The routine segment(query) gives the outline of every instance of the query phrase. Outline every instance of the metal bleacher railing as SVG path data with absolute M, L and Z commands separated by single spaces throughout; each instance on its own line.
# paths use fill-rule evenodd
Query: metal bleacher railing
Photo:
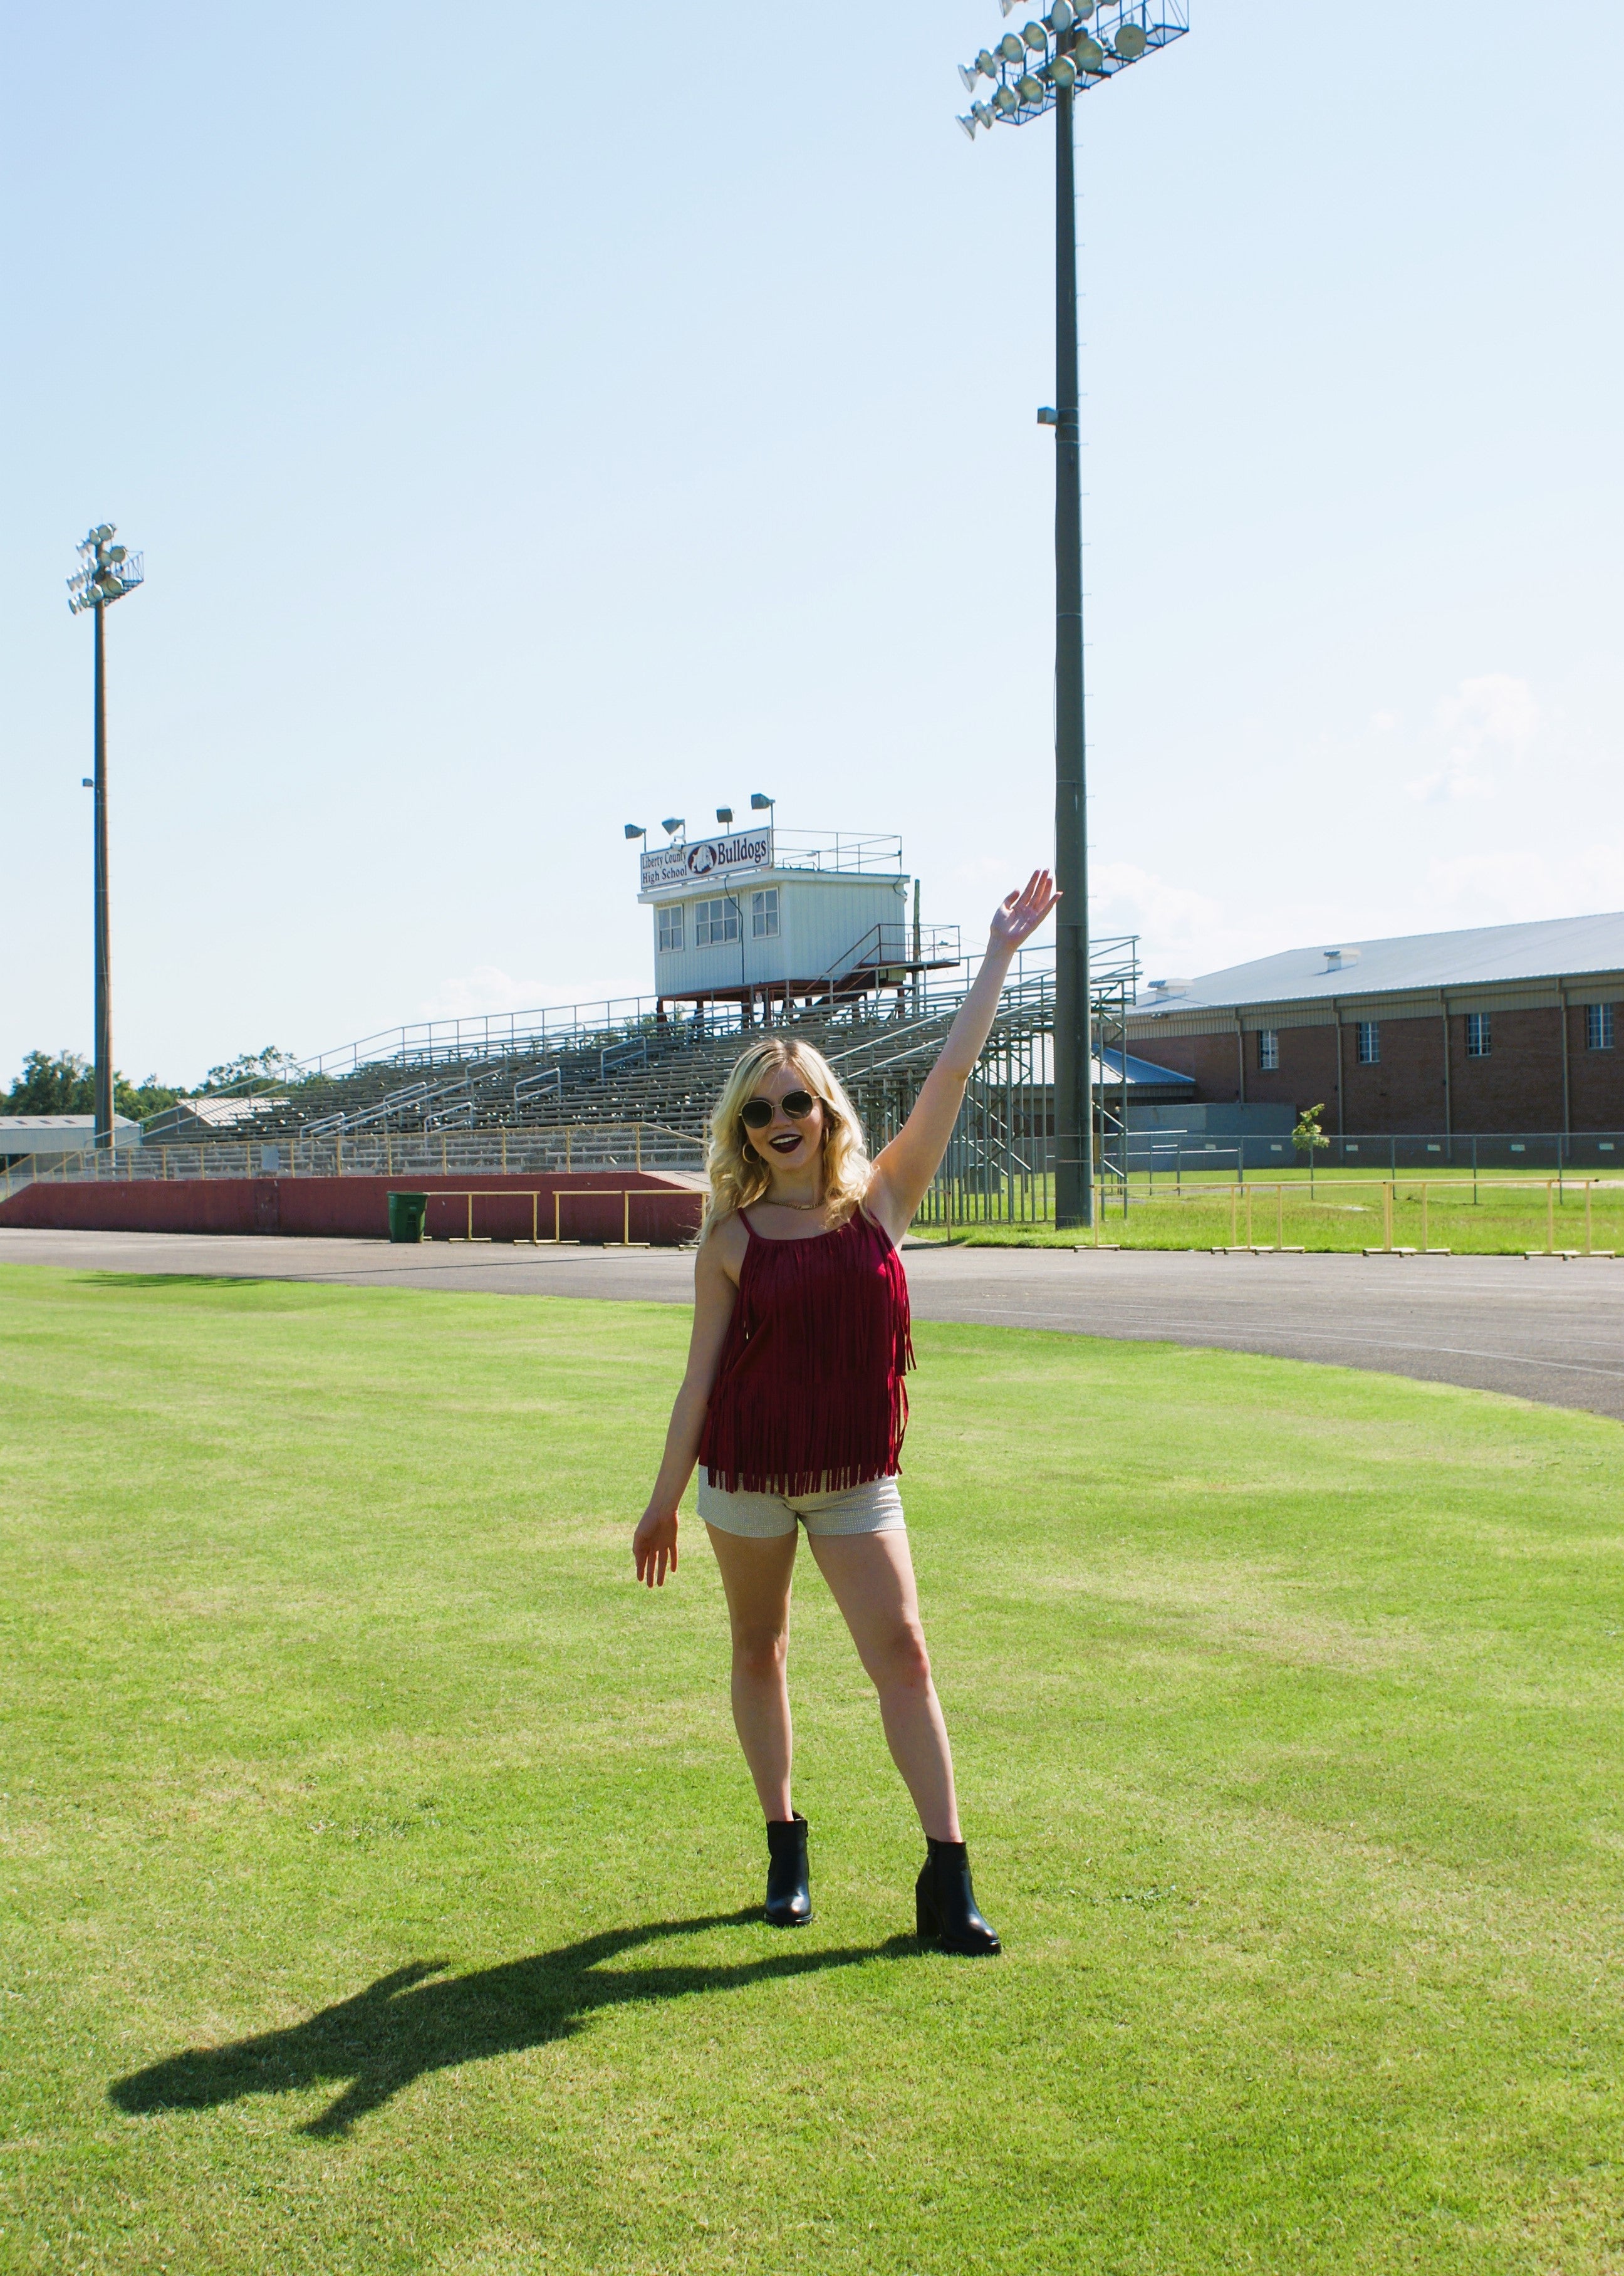
M 877 937 L 842 960 L 848 986 L 818 984 L 808 1000 L 770 1009 L 718 1000 L 679 1015 L 645 997 L 401 1026 L 177 1107 L 148 1122 L 140 1147 L 24 1161 L 0 1173 L 0 1195 L 35 1180 L 455 1172 L 624 1167 L 697 1171 L 710 1106 L 746 1031 L 759 1032 L 762 1017 L 822 1049 L 847 1086 L 877 1149 L 904 1120 L 973 979 L 980 960 L 954 960 L 950 970 L 892 971 L 905 945 Z M 1043 1217 L 1050 1202 L 1050 1045 L 1053 1026 L 1053 952 L 1047 946 L 1019 956 L 925 1217 Z M 1111 1076 L 1109 1049 L 1137 982 L 1136 942 L 1097 941 L 1093 952 L 1102 1079 Z M 1125 1100 L 1100 1092 L 1101 1152 L 1121 1133 Z M 853 841 L 840 857 L 854 861 L 870 841 Z M 958 951 L 943 927 L 929 945 Z
M 368 1175 L 553 1174 L 621 1169 L 695 1173 L 702 1167 L 703 1142 L 692 1135 L 646 1124 L 603 1125 L 581 1128 L 376 1131 L 276 1139 L 244 1138 L 143 1144 L 70 1155 L 38 1157 L 0 1172 L 0 1199 L 40 1180 L 74 1182 Z

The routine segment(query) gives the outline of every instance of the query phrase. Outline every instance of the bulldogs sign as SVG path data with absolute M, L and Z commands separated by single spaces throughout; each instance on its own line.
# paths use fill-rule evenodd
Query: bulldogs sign
M 772 866 L 772 836 L 770 829 L 746 831 L 643 852 L 641 858 L 641 892 L 645 892 L 710 882 L 723 883 L 736 875 Z

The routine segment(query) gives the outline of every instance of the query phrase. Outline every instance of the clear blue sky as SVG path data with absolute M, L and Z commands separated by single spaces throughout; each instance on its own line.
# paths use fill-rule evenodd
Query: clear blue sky
M 75 540 L 103 516 L 146 553 L 149 583 L 111 616 L 116 1050 L 125 1070 L 187 1079 L 241 1048 L 317 1049 L 429 1009 L 502 1007 L 647 987 L 652 956 L 620 825 L 776 793 L 785 823 L 901 830 L 930 915 L 971 922 L 1051 847 L 1051 441 L 1033 413 L 1052 393 L 1051 125 L 962 140 L 954 64 L 1001 28 L 994 0 L 626 15 L 557 5 L 9 4 L 0 15 L 5 300 L 0 489 L 0 904 L 4 909 L 0 1076 L 32 1046 L 89 1048 L 89 627 L 64 605 Z M 1080 105 L 1091 762 L 1097 923 L 1142 932 L 1151 972 L 1195 972 L 1295 943 L 1624 906 L 1624 672 L 1618 634 L 1624 21 L 1610 8 L 1351 12 L 1287 0 L 1192 0 L 1193 34 Z

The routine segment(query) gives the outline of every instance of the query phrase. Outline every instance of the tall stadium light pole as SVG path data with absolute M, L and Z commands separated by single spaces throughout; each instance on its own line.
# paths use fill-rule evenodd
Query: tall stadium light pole
M 113 1066 L 111 1032 L 106 711 L 106 613 L 109 606 L 143 582 L 142 557 L 116 542 L 116 527 L 104 523 L 92 529 L 77 549 L 82 566 L 68 581 L 70 610 L 76 614 L 88 610 L 94 616 L 94 816 L 95 1142 L 97 1147 L 111 1146 L 114 1133 Z
M 1056 435 L 1055 874 L 1061 898 L 1057 920 L 1053 1081 L 1057 1226 L 1090 1225 L 1093 1221 L 1093 1067 L 1087 861 L 1087 815 L 1081 517 L 1081 423 L 1077 318 L 1074 145 L 1074 99 L 1188 31 L 1188 0 L 1106 0 L 1097 14 L 1095 0 L 1055 0 L 1050 11 L 959 68 L 960 80 L 972 96 L 983 79 L 990 83 L 990 98 L 975 100 L 959 123 L 971 140 L 1001 122 L 1023 125 L 1053 110 L 1056 119 L 1056 403 L 1037 413 Z M 999 0 L 1006 19 L 1020 0 Z

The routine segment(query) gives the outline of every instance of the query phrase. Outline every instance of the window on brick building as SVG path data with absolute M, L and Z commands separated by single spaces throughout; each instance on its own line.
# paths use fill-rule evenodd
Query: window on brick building
M 661 953 L 680 952 L 684 945 L 684 914 L 682 904 L 660 907 L 658 914 L 658 947 Z
M 1614 1006 L 1611 1004 L 1595 1004 L 1585 1006 L 1587 1048 L 1590 1050 L 1612 1050 L 1614 1044 Z
M 1362 1021 L 1357 1023 L 1357 1062 L 1362 1065 L 1376 1065 L 1380 1063 L 1380 1044 L 1379 1024 L 1373 1021 Z
M 1466 1055 L 1471 1058 L 1483 1058 L 1490 1055 L 1491 1047 L 1491 1016 L 1487 1013 L 1468 1013 L 1466 1020 Z
M 1258 1064 L 1260 1070 L 1267 1072 L 1278 1071 L 1279 1063 L 1278 1030 L 1264 1029 L 1258 1032 Z

